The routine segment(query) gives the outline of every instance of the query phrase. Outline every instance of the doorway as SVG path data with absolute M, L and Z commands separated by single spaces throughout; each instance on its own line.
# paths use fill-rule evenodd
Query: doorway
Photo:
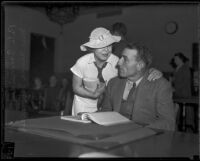
M 55 38 L 35 33 L 31 33 L 31 37 L 30 58 L 30 76 L 29 74 L 30 81 L 30 85 L 32 85 L 35 77 L 39 77 L 42 80 L 43 84 L 47 84 L 48 82 L 49 77 L 54 73 L 54 58 Z

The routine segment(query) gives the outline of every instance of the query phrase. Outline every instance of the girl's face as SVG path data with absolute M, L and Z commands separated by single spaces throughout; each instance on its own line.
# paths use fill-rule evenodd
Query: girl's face
M 102 48 L 94 49 L 94 54 L 97 59 L 104 62 L 105 61 L 110 57 L 112 50 L 112 45 L 110 45 Z

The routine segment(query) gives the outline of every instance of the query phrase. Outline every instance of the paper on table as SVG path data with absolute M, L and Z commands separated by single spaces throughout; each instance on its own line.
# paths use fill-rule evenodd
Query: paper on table
M 131 121 L 117 112 L 113 111 L 108 111 L 110 112 L 101 112 L 87 113 L 83 113 L 81 117 L 82 118 L 88 118 L 88 119 L 93 121 L 98 124 L 108 126 L 108 125 L 112 125 L 117 124 L 130 122 Z
M 67 120 L 77 122 L 87 123 L 91 123 L 91 121 L 89 120 L 83 120 L 78 116 L 61 116 L 62 121 L 63 120 Z

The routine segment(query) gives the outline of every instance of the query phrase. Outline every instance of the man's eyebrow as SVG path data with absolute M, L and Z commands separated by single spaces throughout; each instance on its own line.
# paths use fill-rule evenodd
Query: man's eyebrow
M 126 55 L 122 55 L 122 57 L 127 59 L 128 57 Z

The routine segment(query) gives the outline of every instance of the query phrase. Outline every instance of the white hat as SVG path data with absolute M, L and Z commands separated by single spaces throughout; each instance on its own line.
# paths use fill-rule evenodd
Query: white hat
M 115 36 L 110 33 L 110 31 L 102 27 L 101 27 L 94 29 L 91 33 L 89 39 L 90 37 L 89 42 L 86 43 L 81 45 L 80 47 L 82 51 L 86 51 L 87 50 L 86 47 L 95 48 L 102 48 L 110 45 L 115 42 L 119 42 L 121 39 L 121 37 L 119 36 Z

